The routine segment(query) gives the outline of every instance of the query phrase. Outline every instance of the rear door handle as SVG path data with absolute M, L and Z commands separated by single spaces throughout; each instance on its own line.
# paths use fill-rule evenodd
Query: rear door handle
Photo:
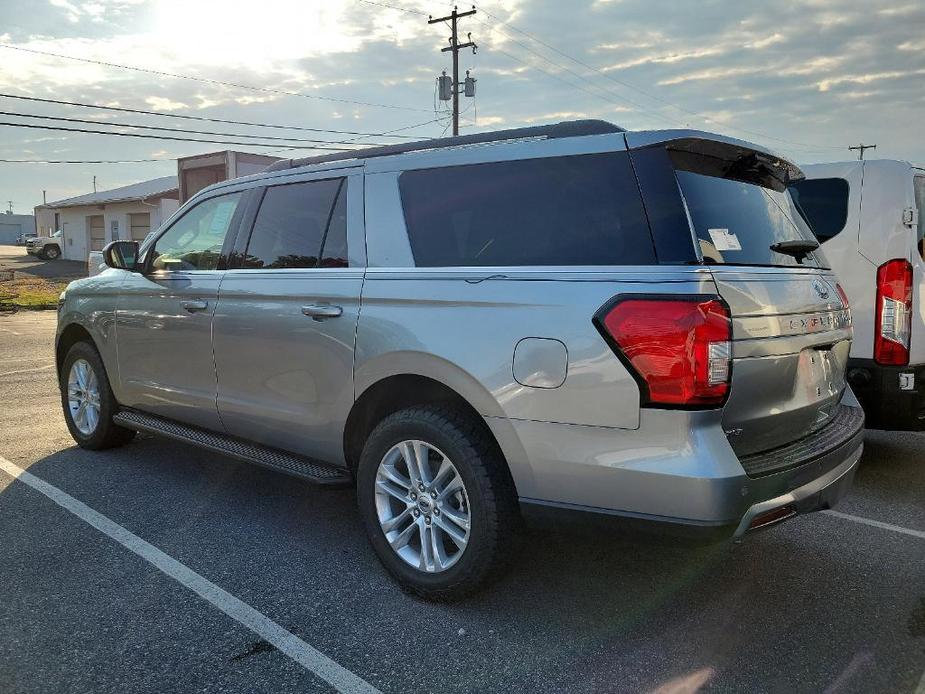
M 205 300 L 186 300 L 181 302 L 182 308 L 191 313 L 204 310 L 208 308 L 208 302 Z
M 344 309 L 340 306 L 325 304 L 304 305 L 301 310 L 303 315 L 311 317 L 316 320 L 320 320 L 326 318 L 335 318 L 342 315 Z

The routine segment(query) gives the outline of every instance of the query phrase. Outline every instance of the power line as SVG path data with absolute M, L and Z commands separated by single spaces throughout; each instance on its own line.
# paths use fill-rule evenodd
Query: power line
M 612 82 L 634 90 L 645 96 L 689 115 L 725 128 L 729 128 L 765 139 L 806 148 L 819 152 L 829 150 L 836 150 L 841 148 L 828 145 L 819 145 L 794 141 L 776 137 L 752 130 L 719 122 L 702 113 L 688 109 L 642 89 L 628 82 L 621 80 L 598 68 L 570 55 L 530 33 L 502 20 L 487 10 L 483 9 L 484 14 L 502 25 L 512 29 L 559 55 L 601 75 Z
M 532 68 L 574 89 L 578 89 L 590 95 L 621 107 L 626 103 L 644 113 L 648 111 L 645 107 L 621 95 L 617 95 L 620 101 L 615 100 L 608 91 L 595 82 L 567 67 L 548 58 L 507 33 L 492 27 L 486 22 L 476 19 L 481 24 L 491 30 L 498 31 L 510 41 L 538 57 L 547 63 L 567 72 L 581 80 L 587 82 L 601 92 L 593 91 L 581 85 L 569 81 L 535 64 L 531 64 L 493 45 L 492 50 L 498 52 L 519 63 Z M 356 0 L 368 4 L 372 4 L 412 14 L 427 14 L 416 10 L 381 2 L 371 2 L 371 0 Z M 678 121 L 674 121 L 660 114 L 652 112 L 650 114 L 672 125 L 676 125 Z M 499 23 L 503 23 L 496 19 Z
M 641 113 L 657 118 L 674 126 L 680 123 L 677 119 L 673 119 L 651 110 L 639 103 L 622 95 L 611 92 L 601 86 L 596 82 L 564 65 L 554 61 L 503 31 L 498 30 L 482 20 L 476 20 L 490 30 L 498 31 L 507 39 L 551 65 L 565 71 L 576 78 L 590 84 L 608 96 L 591 91 L 579 85 L 575 85 L 556 76 L 561 81 L 585 92 L 606 100 L 617 105 L 623 105 L 611 98 L 611 94 L 621 101 L 635 108 Z M 495 47 L 494 50 L 498 50 L 506 55 L 527 65 L 529 64 Z M 529 65 L 552 77 L 553 74 L 535 65 Z M 505 24 L 487 12 L 485 13 L 499 23 Z
M 374 103 L 298 92 L 294 92 L 266 87 L 260 87 L 209 78 L 205 78 L 140 67 L 84 58 L 0 43 L 0 47 L 12 50 L 109 67 L 113 67 L 161 76 L 194 81 L 215 85 L 231 87 L 267 93 L 362 106 L 410 111 L 430 112 L 426 109 L 396 105 Z
M 185 142 L 206 143 L 226 145 L 257 147 L 273 147 L 273 143 L 263 142 L 251 142 L 229 141 L 195 138 L 186 138 L 164 135 L 150 135 L 139 133 L 128 133 L 78 128 L 70 128 L 62 126 L 51 126 L 6 122 L 0 122 L 0 126 L 81 133 L 98 134 L 112 136 L 139 138 Z M 338 151 L 350 151 L 354 148 L 344 147 L 329 147 L 320 145 L 288 146 L 289 149 L 319 150 Z
M 440 118 L 436 118 L 423 122 L 397 128 L 393 130 L 385 131 L 381 136 L 387 136 L 393 133 L 399 132 L 416 128 L 431 124 L 440 122 Z M 261 153 L 270 154 L 295 149 L 294 147 L 281 147 L 277 146 L 267 151 Z M 362 136 L 346 141 L 347 143 L 368 144 L 360 141 L 369 136 Z M 414 140 L 429 139 L 429 138 L 413 137 Z
M 423 16 L 429 16 L 427 12 L 410 8 L 401 7 L 384 2 L 375 2 L 371 0 L 356 0 L 359 2 L 369 5 L 381 7 L 400 11 L 412 14 L 415 14 Z
M 110 122 L 104 122 L 88 119 L 83 119 L 60 116 L 52 116 L 12 112 L 0 111 L 0 115 L 47 120 L 71 122 L 111 127 L 116 127 L 151 130 L 241 138 L 289 142 L 305 142 L 323 144 L 348 144 L 348 141 L 334 141 L 302 138 L 269 136 L 249 134 L 194 130 L 179 128 Z M 385 146 L 385 143 L 367 143 L 373 146 Z
M 23 159 L 5 159 L 0 159 L 0 163 L 42 164 L 123 164 L 136 163 L 159 162 L 175 162 L 175 160 L 165 159 L 144 159 L 122 160 L 45 160 Z
M 0 93 L 0 98 L 5 98 L 60 105 L 74 106 L 93 109 L 179 119 L 266 128 L 312 132 L 375 137 L 387 137 L 407 139 L 415 139 L 414 136 L 398 135 L 392 135 L 384 133 L 371 133 L 299 126 L 272 124 L 233 120 L 147 110 L 127 108 L 61 100 Z

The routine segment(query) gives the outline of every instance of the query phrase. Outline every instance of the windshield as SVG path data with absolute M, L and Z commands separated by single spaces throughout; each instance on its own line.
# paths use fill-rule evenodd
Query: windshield
M 805 241 L 813 246 L 815 237 L 796 207 L 784 184 L 769 171 L 753 163 L 741 167 L 737 163 L 718 165 L 713 158 L 672 153 L 676 176 L 699 247 L 703 262 L 714 264 L 820 267 L 826 265 L 818 251 L 802 257 L 772 250 L 772 246 L 784 242 Z

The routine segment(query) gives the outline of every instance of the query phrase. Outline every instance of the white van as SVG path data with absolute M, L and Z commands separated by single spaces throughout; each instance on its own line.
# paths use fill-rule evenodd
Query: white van
M 865 409 L 868 427 L 893 430 L 925 430 L 925 240 L 925 170 L 902 161 L 870 160 L 802 166 L 807 178 L 793 185 L 792 192 L 814 230 L 849 299 L 854 321 L 854 337 L 848 375 L 849 383 Z

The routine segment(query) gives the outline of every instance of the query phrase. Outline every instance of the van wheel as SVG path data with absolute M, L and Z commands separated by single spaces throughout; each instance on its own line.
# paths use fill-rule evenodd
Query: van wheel
M 44 248 L 43 251 L 44 258 L 50 260 L 54 260 L 58 258 L 60 254 L 60 249 L 56 246 L 52 245 Z
M 116 425 L 111 419 L 118 410 L 118 405 L 111 390 L 101 358 L 95 348 L 86 342 L 77 342 L 69 350 L 64 360 L 59 381 L 65 420 L 71 435 L 80 447 L 92 450 L 99 450 L 123 445 L 132 440 L 136 432 Z
M 358 503 L 368 536 L 382 564 L 406 591 L 434 600 L 452 600 L 471 593 L 493 576 L 507 554 L 518 524 L 516 496 L 503 459 L 493 440 L 470 417 L 449 408 L 422 406 L 402 410 L 383 419 L 367 439 L 357 470 Z

